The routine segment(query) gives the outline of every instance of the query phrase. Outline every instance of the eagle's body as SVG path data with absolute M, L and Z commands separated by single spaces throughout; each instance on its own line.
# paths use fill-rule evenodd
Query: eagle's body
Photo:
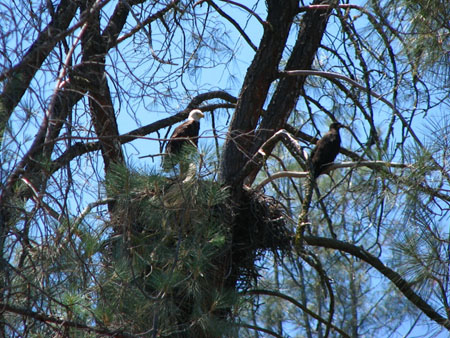
M 200 126 L 199 120 L 205 116 L 199 109 L 195 109 L 190 112 L 188 119 L 177 127 L 175 129 L 171 137 L 166 146 L 166 157 L 164 161 L 165 162 L 163 166 L 167 167 L 168 163 L 173 162 L 170 166 L 174 166 L 178 161 L 177 157 L 185 145 L 189 145 L 197 147 L 198 141 L 198 137 Z M 173 160 L 168 161 L 167 157 L 171 158 Z
M 316 147 L 312 151 L 310 157 L 313 174 L 314 178 L 317 178 L 326 169 L 327 165 L 331 164 L 335 159 L 339 152 L 340 148 L 341 139 L 339 133 L 339 129 L 344 126 L 337 122 L 331 124 L 328 132 L 316 143 Z

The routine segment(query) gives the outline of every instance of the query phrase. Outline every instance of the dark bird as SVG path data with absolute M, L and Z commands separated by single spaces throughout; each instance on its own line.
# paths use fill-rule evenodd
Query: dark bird
M 313 173 L 314 178 L 316 178 L 323 173 L 327 166 L 333 162 L 338 154 L 339 153 L 341 140 L 339 133 L 339 129 L 344 126 L 340 122 L 335 122 L 330 125 L 329 131 L 317 142 L 315 147 L 312 151 L 310 156 L 311 166 Z
M 188 119 L 177 127 L 175 129 L 166 146 L 166 157 L 164 160 L 163 167 L 168 167 L 168 162 L 170 163 L 172 161 L 167 161 L 167 157 L 172 157 L 173 161 L 172 168 L 178 161 L 175 157 L 180 154 L 182 149 L 185 145 L 189 145 L 197 147 L 198 141 L 198 137 L 200 126 L 199 120 L 205 116 L 199 109 L 193 109 L 189 114 Z

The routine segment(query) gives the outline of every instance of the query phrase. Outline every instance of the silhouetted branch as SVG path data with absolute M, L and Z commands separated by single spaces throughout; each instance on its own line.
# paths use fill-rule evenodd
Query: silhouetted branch
M 305 76 L 312 75 L 319 76 L 327 78 L 338 79 L 343 80 L 349 83 L 353 86 L 357 88 L 362 90 L 378 99 L 392 109 L 393 113 L 399 118 L 402 123 L 403 127 L 407 129 L 409 133 L 413 138 L 416 143 L 421 147 L 419 148 L 425 149 L 425 147 L 411 127 L 411 125 L 405 118 L 397 109 L 394 104 L 387 99 L 383 97 L 383 95 L 379 94 L 360 84 L 356 81 L 344 75 L 339 73 L 322 71 L 308 70 L 290 70 L 286 71 L 280 72 L 280 77 L 291 76 Z M 439 167 L 443 175 L 450 181 L 450 176 L 432 156 L 431 159 L 436 166 Z
M 140 22 L 133 28 L 127 33 L 117 38 L 117 41 L 114 43 L 109 46 L 112 47 L 120 43 L 126 39 L 132 36 L 143 27 L 158 19 L 163 17 L 167 12 L 176 6 L 179 2 L 179 0 L 172 0 L 167 6 L 162 9 L 141 22 Z
M 422 298 L 413 290 L 412 285 L 405 280 L 401 275 L 384 265 L 382 261 L 361 247 L 348 243 L 334 239 L 314 236 L 303 236 L 304 241 L 309 245 L 327 248 L 334 249 L 346 252 L 360 259 L 369 264 L 390 280 L 400 291 L 408 299 L 417 307 L 431 319 L 448 330 L 450 331 L 450 320 L 443 317 L 438 313 Z
M 212 91 L 210 92 L 203 93 L 194 97 L 184 110 L 173 116 L 159 120 L 153 123 L 141 127 L 122 135 L 118 136 L 118 140 L 121 144 L 125 144 L 163 128 L 170 126 L 187 118 L 190 111 L 194 108 L 200 108 L 204 111 L 211 111 L 218 108 L 233 108 L 238 99 L 224 91 Z M 60 156 L 56 160 L 52 162 L 51 173 L 55 172 L 75 158 L 89 152 L 100 150 L 100 142 L 94 142 L 86 143 L 78 142 L 69 148 Z M 201 103 L 211 99 L 222 99 L 230 103 L 222 103 L 207 105 L 203 107 L 199 107 Z
M 282 338 L 283 338 L 283 336 L 278 334 L 275 332 L 266 328 L 264 328 L 249 324 L 245 323 L 239 323 L 238 326 L 261 332 L 268 334 L 275 337 Z
M 331 328 L 337 332 L 343 336 L 341 337 L 351 338 L 346 332 L 332 324 L 329 324 L 328 321 L 309 309 L 304 305 L 299 302 L 295 299 L 285 294 L 276 291 L 261 289 L 252 289 L 254 290 L 249 290 L 245 292 L 245 294 L 260 295 L 272 296 L 280 298 L 285 300 L 291 303 L 315 319 L 322 323 L 326 325 L 330 325 Z
M 228 21 L 235 27 L 244 39 L 255 52 L 257 50 L 257 48 L 245 32 L 233 18 L 219 8 L 213 1 L 207 0 L 207 3 L 211 5 L 216 11 Z
M 240 3 L 230 0 L 222 0 L 220 1 L 225 2 L 236 6 L 241 8 L 249 13 L 258 20 L 261 24 L 261 25 L 266 26 L 269 24 L 259 16 L 256 12 L 252 10 L 248 7 Z
M 97 328 L 73 321 L 67 320 L 62 318 L 58 318 L 54 316 L 50 316 L 46 314 L 19 307 L 11 305 L 4 303 L 0 303 L 0 312 L 7 312 L 12 313 L 34 319 L 35 320 L 47 323 L 51 323 L 59 325 L 66 327 L 69 327 L 94 333 L 114 337 L 135 337 L 137 336 L 121 331 L 117 331 L 109 330 L 105 328 Z

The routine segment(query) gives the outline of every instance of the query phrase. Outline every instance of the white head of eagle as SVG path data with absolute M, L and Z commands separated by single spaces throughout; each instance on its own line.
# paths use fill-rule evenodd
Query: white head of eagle
M 188 119 L 177 127 L 175 129 L 170 139 L 167 144 L 166 149 L 166 155 L 175 155 L 179 154 L 184 145 L 190 144 L 196 147 L 198 142 L 198 137 L 200 126 L 199 120 L 205 116 L 200 109 L 193 109 L 189 114 Z

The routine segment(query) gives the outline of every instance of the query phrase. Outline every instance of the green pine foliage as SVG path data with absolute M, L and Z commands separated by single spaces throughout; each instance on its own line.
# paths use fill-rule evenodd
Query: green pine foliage
M 224 290 L 217 276 L 225 258 L 230 240 L 226 221 L 221 210 L 228 195 L 227 191 L 214 182 L 193 179 L 187 182 L 120 167 L 116 167 L 107 178 L 105 184 L 107 195 L 115 199 L 114 216 L 109 223 L 115 234 L 107 246 L 107 251 L 102 259 L 105 268 L 102 274 L 101 288 L 99 296 L 99 316 L 111 325 L 134 332 L 150 332 L 156 329 L 164 336 L 197 336 L 202 332 L 219 333 L 222 325 L 216 324 L 226 317 L 232 305 L 233 297 Z

